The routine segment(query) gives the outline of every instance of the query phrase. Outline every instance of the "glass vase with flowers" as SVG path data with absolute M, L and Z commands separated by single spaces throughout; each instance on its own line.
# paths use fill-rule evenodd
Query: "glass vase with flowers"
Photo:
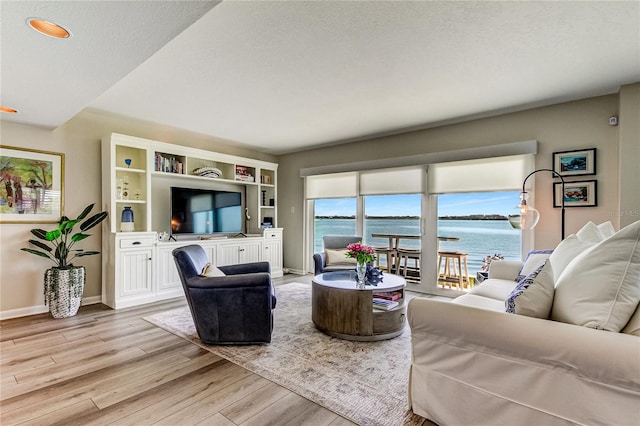
M 372 263 L 376 258 L 375 253 L 373 248 L 360 242 L 349 244 L 347 247 L 346 258 L 355 258 L 357 263 L 356 267 L 356 271 L 358 288 L 364 288 L 367 265 Z

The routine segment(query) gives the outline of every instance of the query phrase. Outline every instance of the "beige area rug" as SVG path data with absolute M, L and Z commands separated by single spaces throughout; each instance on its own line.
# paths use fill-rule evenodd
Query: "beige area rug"
M 193 342 L 206 349 L 239 365 L 361 425 L 419 425 L 425 420 L 408 410 L 407 391 L 410 360 L 410 330 L 407 324 L 403 334 L 393 339 L 379 342 L 352 342 L 330 337 L 318 331 L 311 321 L 311 286 L 306 284 L 292 283 L 275 287 L 278 300 L 274 315 L 275 323 L 271 345 L 233 346 L 216 346 L 203 344 L 198 338 L 188 307 L 180 308 L 164 312 L 145 318 L 149 322 Z

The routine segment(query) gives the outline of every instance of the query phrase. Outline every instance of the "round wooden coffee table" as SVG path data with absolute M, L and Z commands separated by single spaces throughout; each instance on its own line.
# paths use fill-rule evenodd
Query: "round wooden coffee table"
M 406 306 L 404 300 L 404 288 L 406 283 L 404 278 L 395 274 L 384 273 L 382 281 L 375 286 L 368 285 L 363 289 L 356 288 L 355 271 L 343 271 L 339 272 L 328 272 L 315 276 L 312 281 L 312 320 L 318 329 L 331 336 L 347 340 L 362 341 L 373 341 L 389 339 L 401 335 L 404 328 Z M 380 292 L 393 292 L 394 290 L 401 293 L 398 306 L 388 310 L 381 310 L 373 307 L 373 294 Z

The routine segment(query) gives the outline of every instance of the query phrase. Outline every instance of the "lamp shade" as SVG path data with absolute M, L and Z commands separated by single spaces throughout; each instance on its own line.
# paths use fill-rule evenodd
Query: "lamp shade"
M 534 228 L 537 224 L 540 218 L 540 214 L 538 210 L 529 206 L 525 204 L 521 208 L 520 213 L 521 211 L 521 229 L 530 230 Z

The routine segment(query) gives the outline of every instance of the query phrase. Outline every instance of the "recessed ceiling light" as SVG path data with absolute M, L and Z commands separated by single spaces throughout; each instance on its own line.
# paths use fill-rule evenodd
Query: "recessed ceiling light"
M 9 113 L 13 114 L 17 113 L 17 110 L 12 108 L 1 106 L 0 107 L 0 112 Z
M 30 27 L 40 33 L 51 37 L 64 39 L 65 38 L 69 38 L 71 35 L 69 31 L 61 26 L 46 20 L 38 18 L 30 18 L 26 20 Z

